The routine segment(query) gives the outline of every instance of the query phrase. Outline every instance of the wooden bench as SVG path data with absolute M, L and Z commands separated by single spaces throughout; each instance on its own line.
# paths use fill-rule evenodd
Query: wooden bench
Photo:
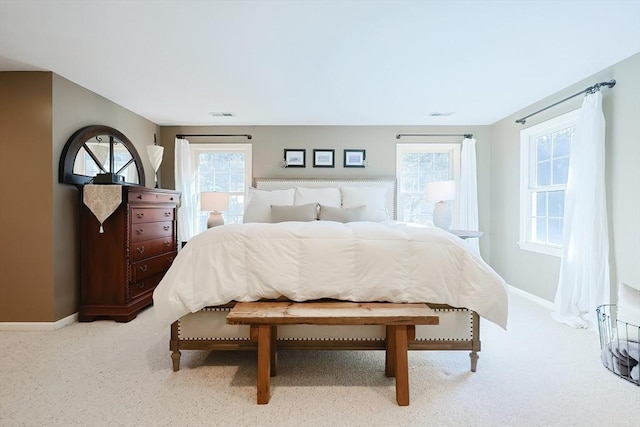
M 227 323 L 251 325 L 251 337 L 257 336 L 258 347 L 257 404 L 268 404 L 270 397 L 270 376 L 276 375 L 276 353 L 277 325 L 307 324 L 318 325 L 386 325 L 386 343 L 385 376 L 396 378 L 396 398 L 399 406 L 409 406 L 408 361 L 408 342 L 411 331 L 415 332 L 415 325 L 438 325 L 440 319 L 431 308 L 424 304 L 366 303 L 333 302 L 308 302 L 303 303 L 283 302 L 261 302 L 237 303 L 227 317 Z

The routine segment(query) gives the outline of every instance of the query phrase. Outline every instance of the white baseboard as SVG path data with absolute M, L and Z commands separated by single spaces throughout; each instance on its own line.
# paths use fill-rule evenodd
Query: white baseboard
M 511 285 L 507 284 L 508 291 L 520 296 L 531 301 L 540 305 L 552 311 L 553 311 L 554 307 L 553 303 L 523 290 L 515 287 Z
M 54 322 L 0 322 L 0 331 L 54 331 L 77 321 L 78 317 L 77 312 L 64 318 Z

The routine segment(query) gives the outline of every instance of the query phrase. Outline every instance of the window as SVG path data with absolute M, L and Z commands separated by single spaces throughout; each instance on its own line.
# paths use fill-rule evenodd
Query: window
M 398 186 L 397 209 L 397 219 L 400 221 L 433 225 L 432 215 L 435 203 L 426 201 L 424 195 L 425 183 L 438 181 L 453 180 L 459 182 L 460 168 L 460 143 L 451 144 L 397 144 L 396 151 L 396 169 Z M 455 218 L 456 207 L 454 202 L 450 202 L 452 210 L 452 217 Z
M 565 192 L 568 178 L 570 154 L 579 110 L 571 112 L 521 131 L 520 222 L 520 238 L 519 245 L 521 249 L 557 256 L 562 255 L 562 242 Z
M 222 212 L 225 224 L 243 223 L 243 217 L 245 197 L 252 180 L 251 144 L 192 144 L 191 149 L 193 157 L 193 162 L 192 166 L 196 176 L 196 205 L 194 210 L 196 234 L 207 229 L 206 224 L 209 213 L 200 211 L 200 192 L 212 192 L 210 191 L 229 193 L 229 209 Z

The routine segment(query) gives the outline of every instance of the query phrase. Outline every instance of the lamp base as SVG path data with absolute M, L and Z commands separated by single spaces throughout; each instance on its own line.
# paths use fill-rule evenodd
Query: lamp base
M 217 226 L 224 225 L 224 220 L 220 211 L 211 211 L 208 218 L 207 223 L 207 228 L 211 228 Z
M 435 226 L 448 231 L 451 226 L 451 211 L 449 206 L 446 201 L 441 201 L 436 203 L 434 208 L 433 215 L 433 221 Z

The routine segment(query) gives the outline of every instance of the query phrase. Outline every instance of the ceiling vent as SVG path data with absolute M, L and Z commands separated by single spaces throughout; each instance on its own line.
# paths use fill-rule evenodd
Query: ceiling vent
M 450 116 L 454 114 L 454 112 L 433 112 L 428 115 L 431 117 L 443 117 Z
M 213 117 L 233 117 L 234 115 L 233 113 L 229 112 L 210 112 L 210 115 Z

